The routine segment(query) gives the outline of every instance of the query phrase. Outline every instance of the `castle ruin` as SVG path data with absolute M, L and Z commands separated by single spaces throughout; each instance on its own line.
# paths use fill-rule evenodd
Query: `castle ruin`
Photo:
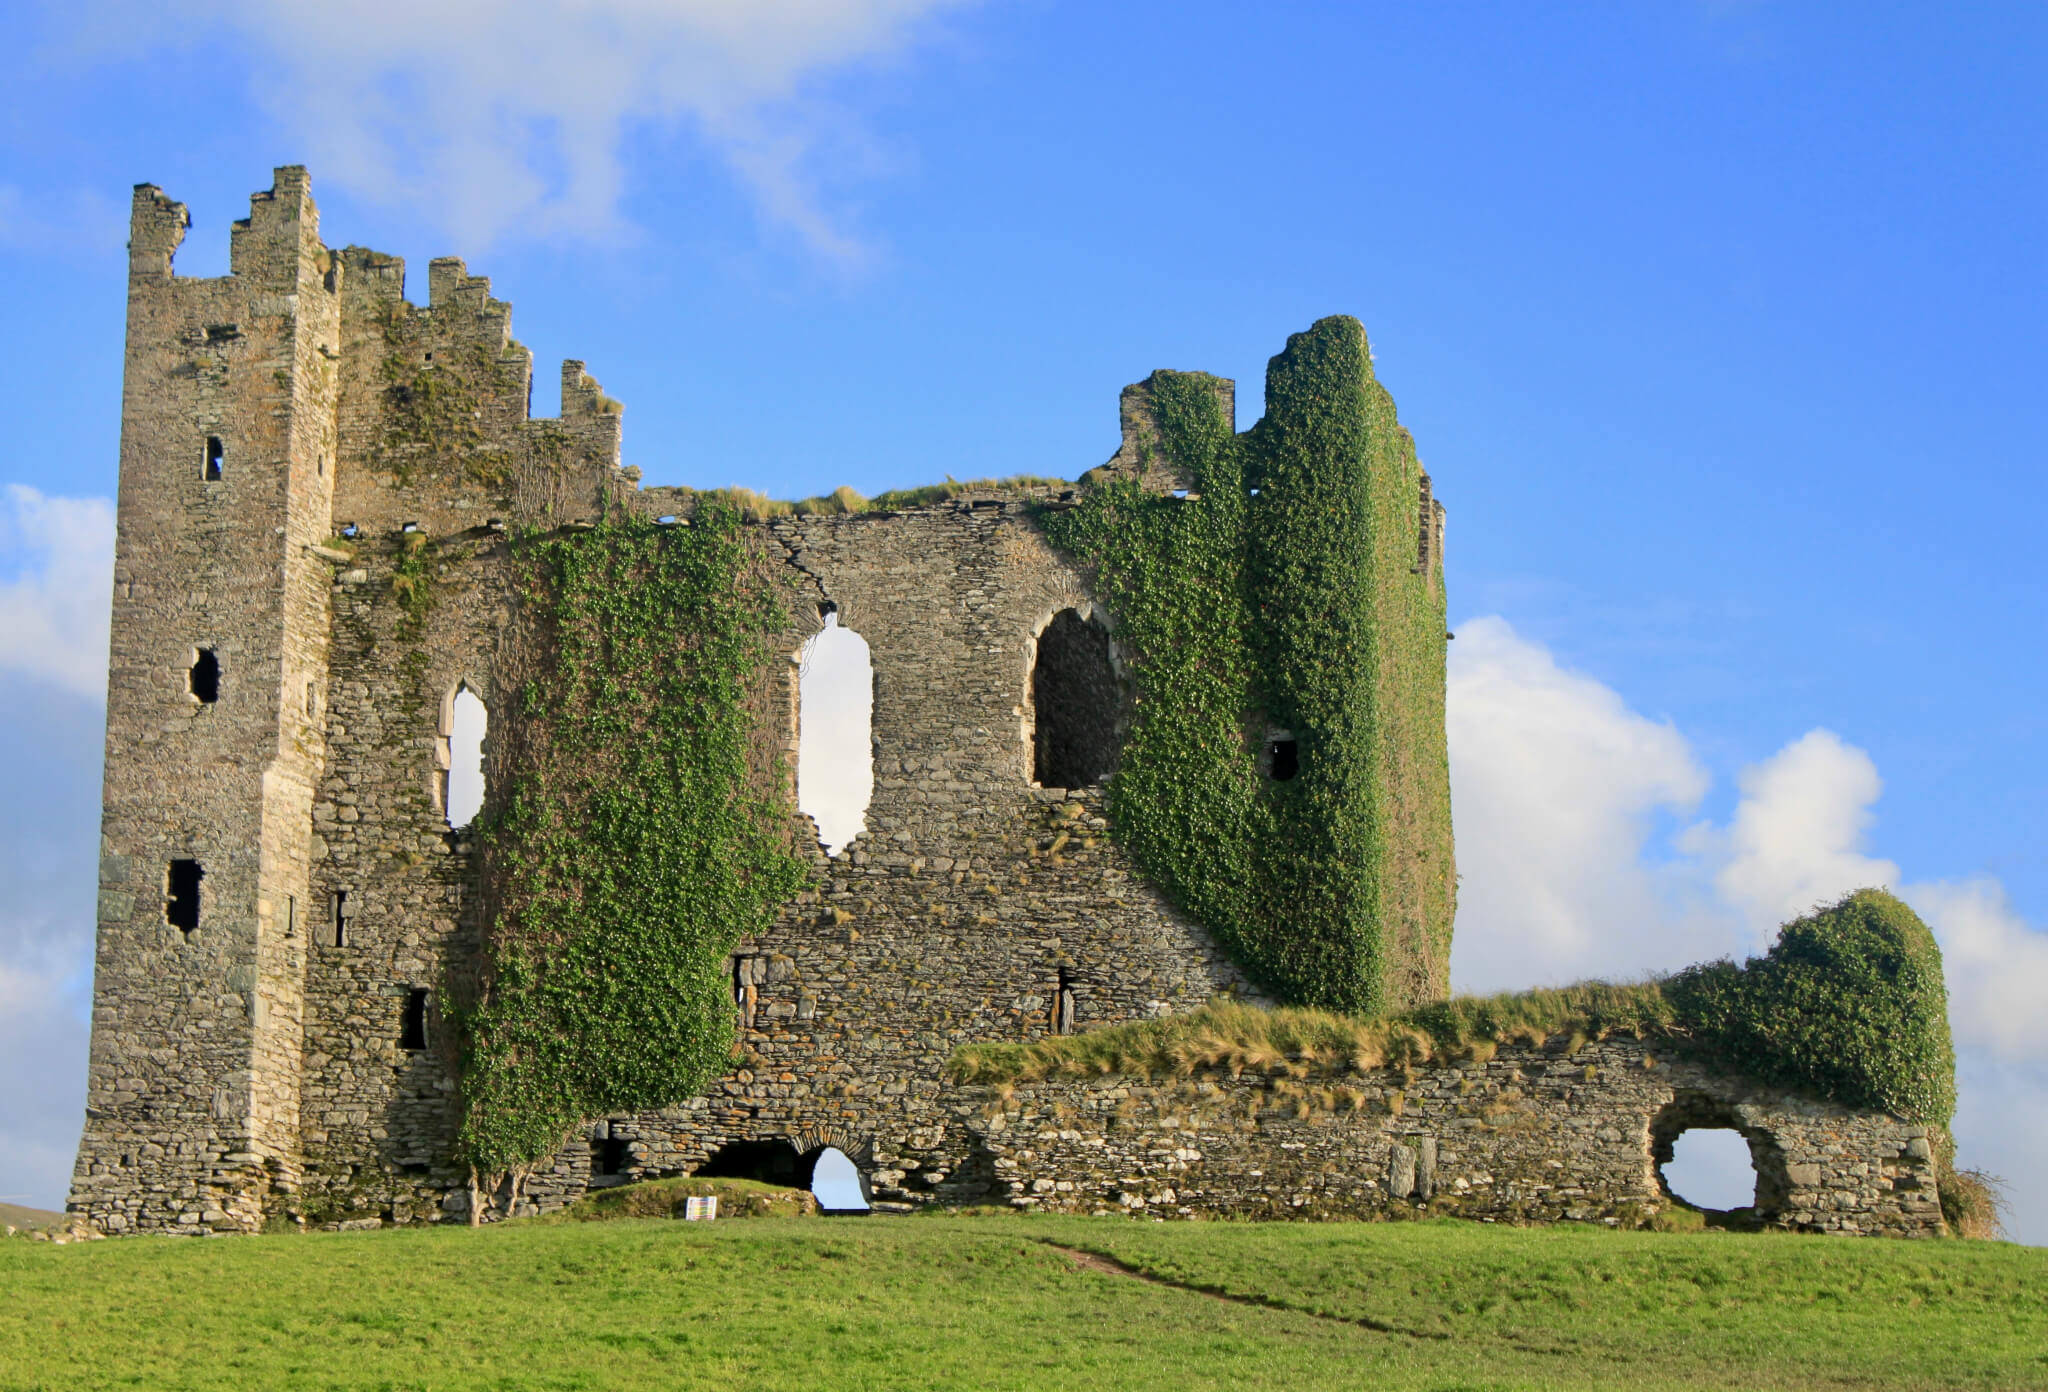
M 690 491 L 642 486 L 621 461 L 621 412 L 578 361 L 563 364 L 560 417 L 529 416 L 532 363 L 488 283 L 451 258 L 431 263 L 427 305 L 409 303 L 397 258 L 323 244 L 306 172 L 284 167 L 233 230 L 231 274 L 202 280 L 173 273 L 187 211 L 145 184 L 133 207 L 90 1089 L 70 1207 L 102 1232 L 247 1232 L 282 1223 L 359 1226 L 532 1213 L 629 1178 L 807 1165 L 828 1145 L 850 1156 L 877 1205 L 977 1202 L 1178 1212 L 1359 1212 L 1454 1192 L 1523 1216 L 1594 1216 L 1658 1198 L 1648 1153 L 1677 1105 L 1745 1129 L 1791 1226 L 1936 1229 L 1925 1129 L 1704 1073 L 1655 1074 L 1619 1043 L 1515 1094 L 1573 1119 L 1564 1133 L 1463 1128 L 1459 1098 L 1510 1091 L 1547 1067 L 1539 1055 L 1412 1083 L 1413 1110 L 1332 1130 L 1276 1114 L 1209 1130 L 1209 1178 L 1191 1124 L 1103 1138 L 1127 1098 L 1105 1085 L 1046 1085 L 1007 1112 L 943 1075 L 954 1049 L 1188 1012 L 1218 995 L 1263 1002 L 1275 988 L 1140 869 L 1109 823 L 1104 787 L 1131 719 L 1130 654 L 1087 566 L 1049 541 L 1043 518 L 1076 503 L 1076 487 L 984 488 L 902 509 L 767 517 L 747 524 L 748 543 L 799 597 L 752 689 L 755 783 L 786 808 L 811 880 L 724 963 L 739 1046 L 731 1070 L 698 1095 L 583 1120 L 554 1153 L 481 1192 L 457 1148 L 464 1078 L 442 993 L 473 972 L 494 912 L 477 843 L 447 809 L 453 704 L 466 691 L 488 710 L 486 809 L 519 772 L 518 697 L 537 660 L 520 617 L 514 538 L 572 534 L 622 514 L 687 527 Z M 1376 953 L 1358 969 L 1388 1008 L 1444 996 L 1454 889 L 1443 729 L 1442 511 L 1409 448 L 1399 468 L 1370 482 L 1407 521 L 1368 576 L 1414 615 L 1404 645 L 1384 644 L 1373 673 L 1418 713 L 1373 737 Z M 829 613 L 868 642 L 873 666 L 873 799 L 852 849 L 827 857 L 794 809 L 799 653 Z M 1121 447 L 1090 485 L 1125 479 L 1163 499 L 1200 497 L 1196 481 L 1162 445 L 1157 378 L 1124 391 Z M 1243 758 L 1265 780 L 1291 776 L 1297 731 L 1250 722 Z M 430 572 L 433 605 L 405 602 Z M 1224 421 L 1230 384 L 1208 378 Z

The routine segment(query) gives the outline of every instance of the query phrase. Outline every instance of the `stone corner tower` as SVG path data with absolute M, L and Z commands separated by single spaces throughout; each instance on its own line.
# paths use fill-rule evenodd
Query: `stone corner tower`
M 330 569 L 308 550 L 329 536 L 334 461 L 341 264 L 323 247 L 306 171 L 285 166 L 232 230 L 231 274 L 216 278 L 177 278 L 171 262 L 190 222 L 186 209 L 149 184 L 136 187 L 132 214 L 94 1008 L 87 1116 L 69 1206 L 104 1231 L 256 1229 L 271 1190 L 291 1190 L 299 1174 L 298 1083 L 308 888 L 309 805 L 321 757 Z

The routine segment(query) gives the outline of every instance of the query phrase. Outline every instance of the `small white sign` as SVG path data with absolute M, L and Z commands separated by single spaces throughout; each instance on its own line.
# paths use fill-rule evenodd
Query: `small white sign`
M 714 1196 L 697 1197 L 691 1196 L 685 1198 L 685 1221 L 713 1221 L 717 1215 L 718 1198 Z

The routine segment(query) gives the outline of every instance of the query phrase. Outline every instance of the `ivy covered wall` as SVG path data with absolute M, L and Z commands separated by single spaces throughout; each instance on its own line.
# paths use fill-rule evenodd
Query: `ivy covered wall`
M 734 1014 L 725 964 L 739 938 L 768 928 L 779 906 L 804 887 L 806 870 L 791 848 L 789 807 L 749 773 L 758 745 L 751 697 L 770 658 L 768 638 L 787 626 L 788 582 L 747 539 L 735 510 L 711 501 L 684 527 L 614 515 L 593 530 L 522 538 L 514 553 L 529 672 L 506 722 L 496 765 L 513 770 L 508 792 L 482 832 L 490 916 L 476 997 L 460 1014 L 465 1040 L 461 1150 L 481 1174 L 509 1172 L 551 1154 L 581 1119 L 686 1101 L 731 1065 Z
M 1159 475 L 1189 482 L 1181 497 L 1127 474 L 1097 484 L 1074 509 L 1046 514 L 1052 539 L 1089 564 L 1130 658 L 1137 691 L 1131 734 L 1109 796 L 1112 827 L 1143 868 L 1284 1000 L 1362 1013 L 1415 1004 L 1445 995 L 1455 891 L 1444 722 L 1445 601 L 1429 493 L 1411 441 L 1373 372 L 1367 339 L 1356 319 L 1335 316 L 1295 335 L 1268 367 L 1267 416 L 1243 436 L 1232 433 L 1226 383 L 1203 374 L 1159 372 L 1148 383 Z

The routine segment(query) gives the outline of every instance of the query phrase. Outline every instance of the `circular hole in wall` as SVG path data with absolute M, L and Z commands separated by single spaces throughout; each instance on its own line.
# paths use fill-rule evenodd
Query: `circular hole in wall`
M 1672 1158 L 1658 1168 L 1664 1184 L 1674 1197 L 1694 1207 L 1711 1212 L 1726 1212 L 1754 1207 L 1757 1177 L 1748 1143 L 1737 1130 L 1721 1128 L 1693 1128 L 1680 1132 L 1672 1142 Z

